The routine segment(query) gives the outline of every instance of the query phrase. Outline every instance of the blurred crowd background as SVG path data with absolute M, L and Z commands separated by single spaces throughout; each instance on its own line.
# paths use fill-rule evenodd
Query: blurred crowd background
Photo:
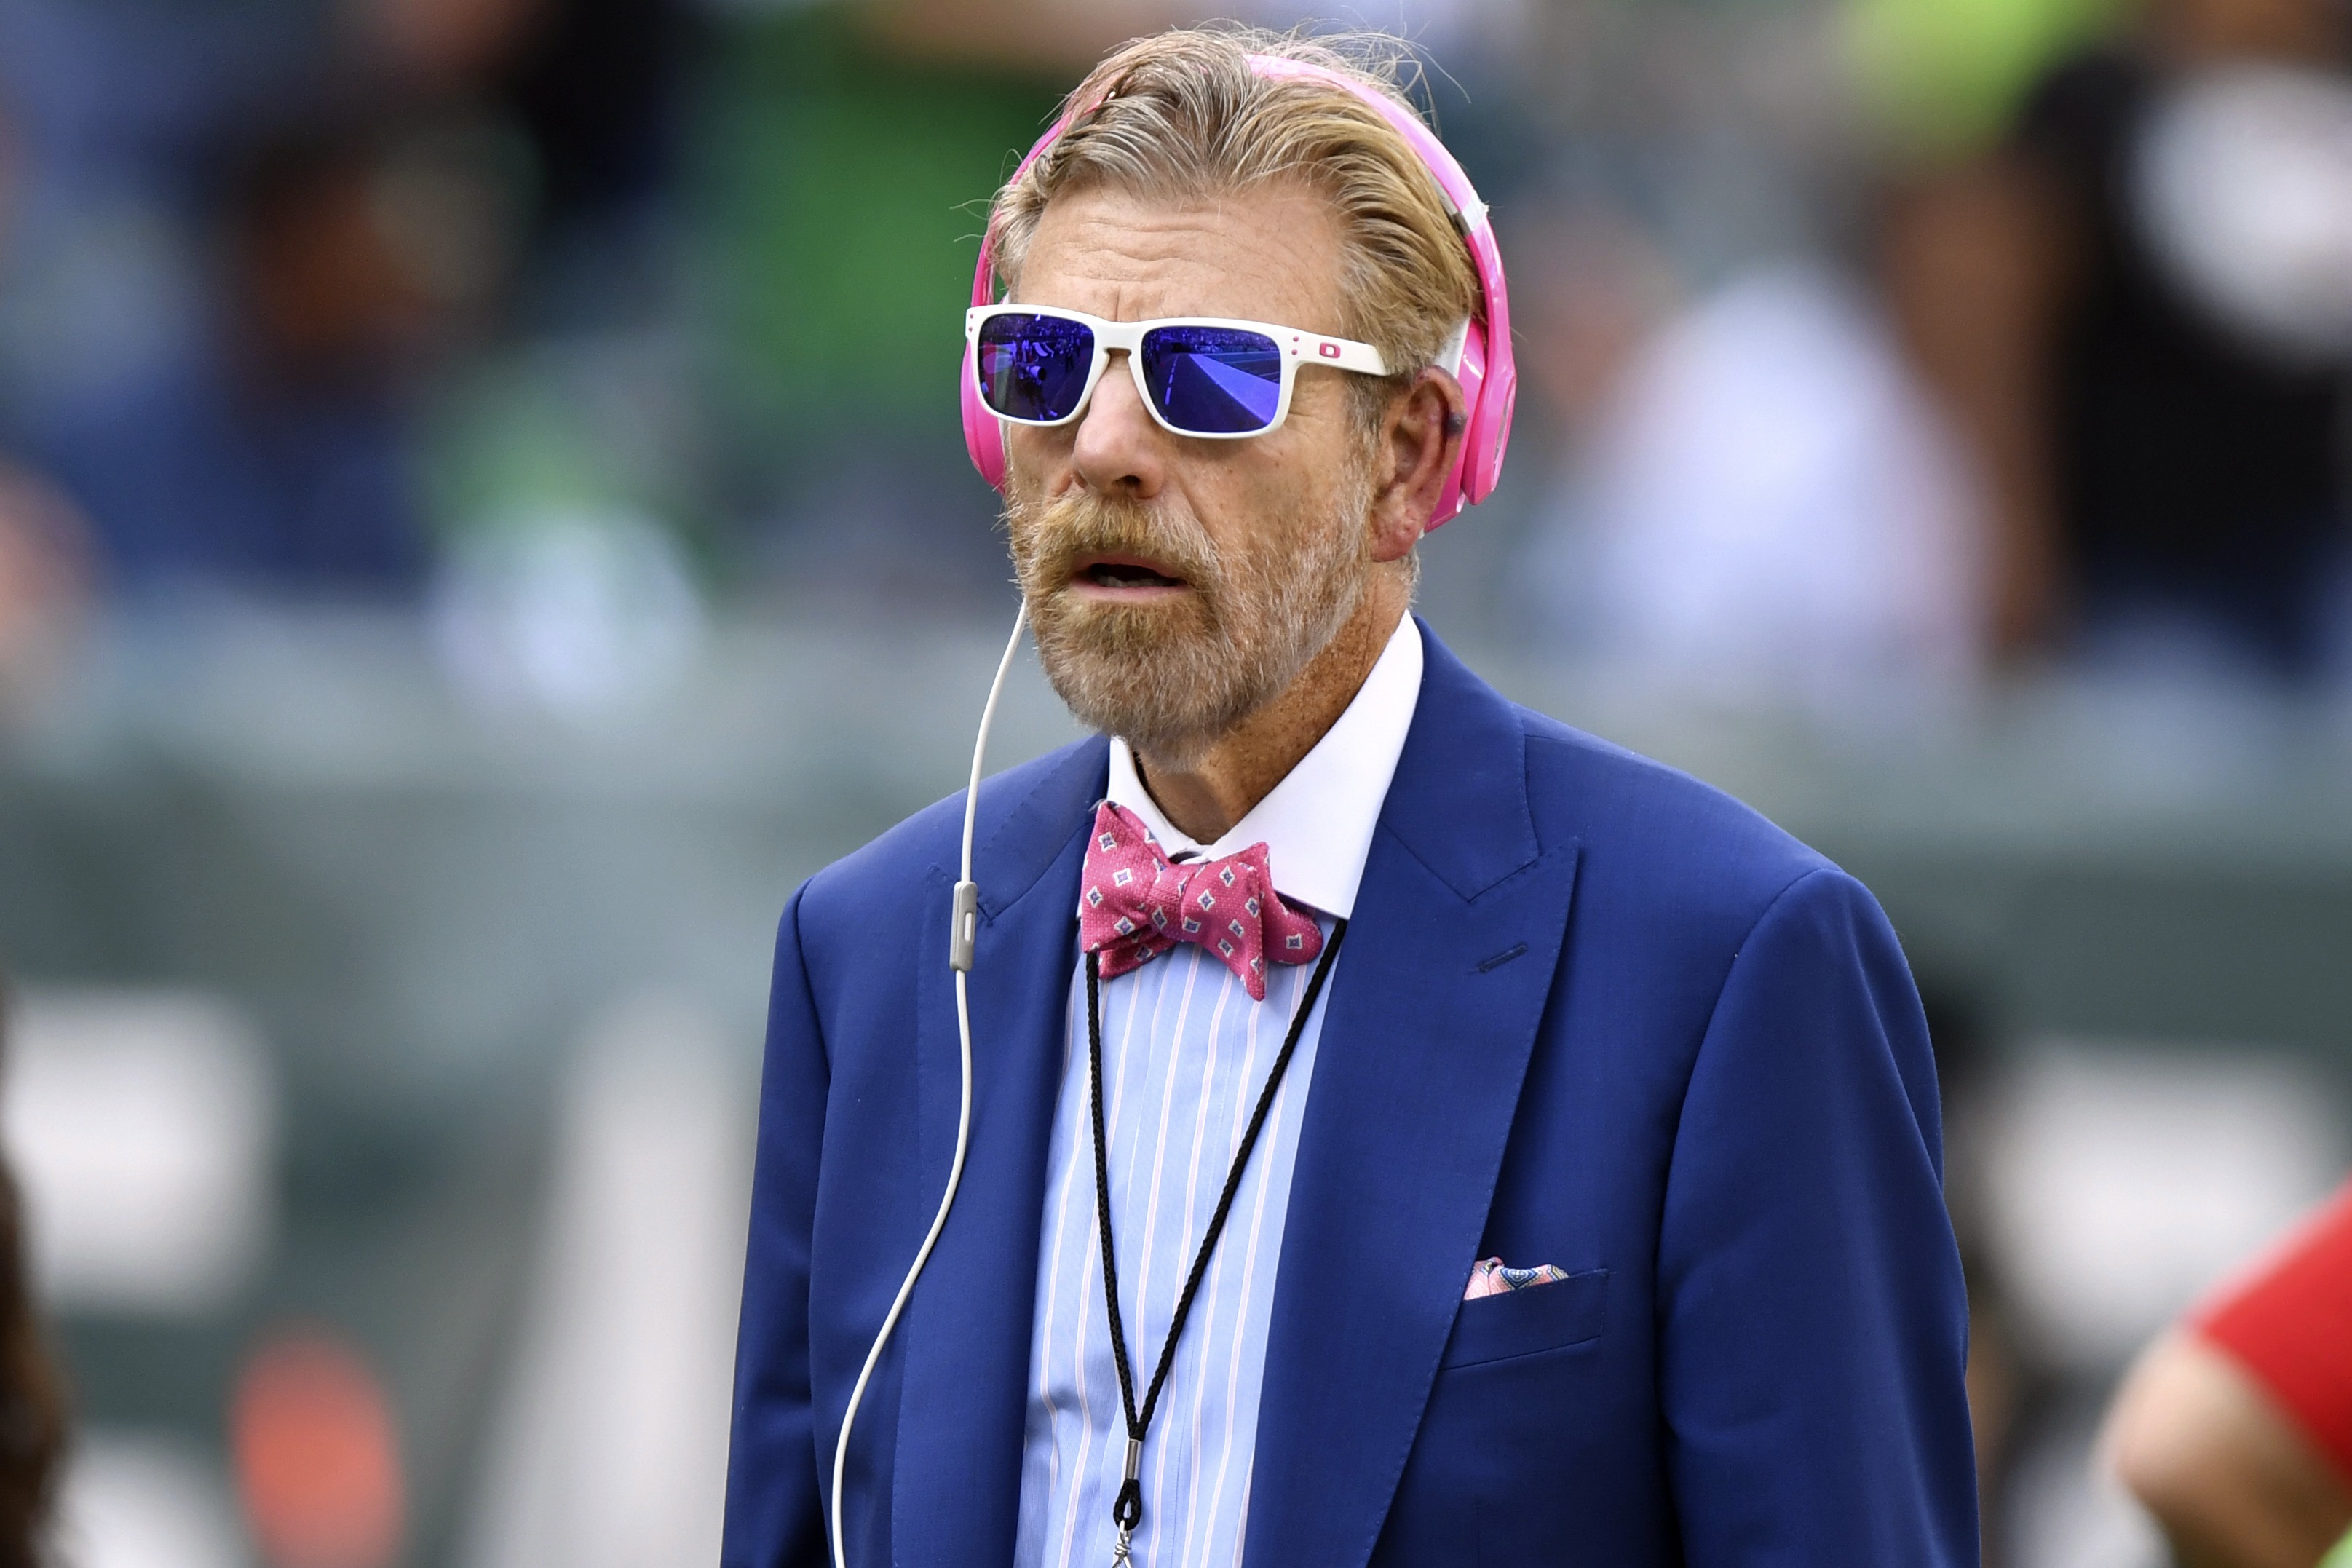
M 1118 40 L 1201 14 L 1140 0 L 0 0 L 0 967 L 9 977 L 4 1130 L 73 1415 L 62 1537 L 84 1568 L 634 1568 L 713 1562 L 768 942 L 796 879 L 956 784 L 1012 596 L 992 499 L 964 461 L 951 381 L 984 202 L 1084 68 Z M 2352 6 L 2340 0 L 1369 0 L 1317 13 L 1246 0 L 1245 21 L 1401 32 L 1427 61 L 1418 91 L 1493 206 L 1514 289 L 1525 395 L 1501 492 L 1427 543 L 1423 606 L 1438 632 L 1516 697 L 1730 787 L 1862 875 L 1894 915 L 1929 1003 L 1948 1100 L 1952 1203 L 1969 1260 L 1989 1561 L 2003 1568 L 2154 1568 L 2161 1541 L 2089 1458 L 2099 1410 L 2136 1347 L 2326 1194 L 2352 1157 Z M 1000 764 L 1070 734 L 1033 666 L 1009 699 Z

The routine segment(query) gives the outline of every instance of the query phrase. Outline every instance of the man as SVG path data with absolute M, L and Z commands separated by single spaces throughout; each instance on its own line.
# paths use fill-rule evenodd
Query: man
M 954 1208 L 863 1402 L 844 1460 L 843 1539 L 848 1563 L 1444 1564 L 1465 1563 L 1966 1564 L 1976 1557 L 1960 1276 L 1940 1196 L 1937 1091 L 1917 1002 L 1893 933 L 1857 884 L 1727 797 L 1501 700 L 1409 615 L 1417 539 L 1454 481 L 1466 410 L 1444 361 L 1480 287 L 1427 164 L 1346 85 L 1268 68 L 1258 55 L 1344 66 L 1312 46 L 1257 35 L 1179 31 L 1129 45 L 1079 86 L 1057 142 L 999 195 L 990 241 L 1014 304 L 980 373 L 1003 425 L 1012 549 L 1048 678 L 1098 737 L 1005 773 L 979 793 L 971 1149 Z M 957 1005 L 946 962 L 961 797 L 929 809 L 802 888 L 780 933 L 740 1342 L 725 1561 L 745 1566 L 823 1562 L 835 1441 L 853 1385 L 947 1180 L 959 1110 Z M 1257 433 L 1221 439 L 1181 386 L 1252 388 L 1202 317 L 1323 346 L 1262 396 Z

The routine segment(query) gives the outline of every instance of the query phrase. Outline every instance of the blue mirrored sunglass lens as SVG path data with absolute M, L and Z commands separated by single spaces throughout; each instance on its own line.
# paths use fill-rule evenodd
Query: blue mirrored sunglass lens
M 1075 413 L 1085 395 L 1094 353 L 1094 332 L 1085 324 L 1058 317 L 1016 313 L 993 316 L 983 322 L 977 338 L 977 369 L 982 399 L 997 414 L 1018 420 L 1058 421 Z
M 1170 425 L 1189 433 L 1234 436 L 1264 430 L 1273 423 L 1281 398 L 1282 356 L 1277 342 L 1264 334 L 1227 328 L 1173 326 L 1154 329 L 1144 335 L 1141 362 L 1153 402 Z

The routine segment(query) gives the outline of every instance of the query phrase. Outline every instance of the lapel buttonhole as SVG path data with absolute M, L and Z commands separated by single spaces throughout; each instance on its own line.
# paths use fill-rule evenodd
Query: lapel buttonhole
M 1481 962 L 1477 966 L 1477 971 L 1482 973 L 1490 972 L 1528 952 L 1528 945 L 1522 942 Z

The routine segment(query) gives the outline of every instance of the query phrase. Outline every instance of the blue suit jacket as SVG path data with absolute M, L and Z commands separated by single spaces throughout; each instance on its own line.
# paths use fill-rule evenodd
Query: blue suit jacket
M 1864 888 L 1723 794 L 1502 700 L 1423 630 L 1428 652 L 1418 709 L 1373 838 L 1307 1103 L 1270 1331 L 1246 1542 L 1246 1568 L 1472 1563 L 1952 1565 L 1978 1561 L 1961 1275 L 1941 1195 L 1937 1093 L 1919 1004 L 1893 932 Z M 778 941 L 740 1345 L 723 1562 L 736 1568 L 824 1563 L 824 1511 L 837 1425 L 866 1350 L 930 1219 L 950 1158 L 959 1099 L 958 1037 L 946 952 L 961 797 L 940 803 L 809 881 L 790 900 Z M 969 1163 L 957 1205 L 865 1402 L 852 1442 L 845 1532 L 851 1568 L 1009 1563 L 1014 1547 L 1037 1248 L 1086 826 L 1106 786 L 1107 745 L 1094 739 L 1009 772 L 982 788 L 975 870 L 983 912 L 971 993 L 977 1087 Z M 1564 1268 L 1568 1280 L 1465 1304 L 1474 1259 Z

